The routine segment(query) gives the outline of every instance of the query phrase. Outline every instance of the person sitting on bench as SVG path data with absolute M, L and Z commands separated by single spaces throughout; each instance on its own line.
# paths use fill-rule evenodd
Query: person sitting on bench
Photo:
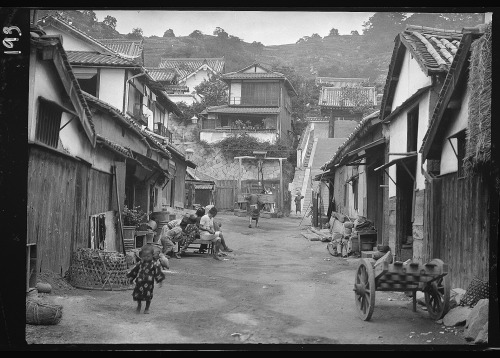
M 206 240 L 214 242 L 215 251 L 213 255 L 213 259 L 220 260 L 219 255 L 220 247 L 223 247 L 224 251 L 229 252 L 233 251 L 225 244 L 224 239 L 221 232 L 214 230 L 214 223 L 213 219 L 217 214 L 217 209 L 213 206 L 200 220 L 200 228 L 199 226 L 200 234 L 200 240 Z

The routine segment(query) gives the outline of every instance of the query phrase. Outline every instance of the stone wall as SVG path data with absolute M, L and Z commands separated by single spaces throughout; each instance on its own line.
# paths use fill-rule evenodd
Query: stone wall
M 180 151 L 184 152 L 188 148 L 195 151 L 189 159 L 197 165 L 196 172 L 201 172 L 217 180 L 236 180 L 240 179 L 239 159 L 235 159 L 231 156 L 224 155 L 220 148 L 209 147 L 205 147 L 196 139 L 198 125 L 189 123 L 185 126 L 179 122 L 171 121 L 168 129 L 173 132 L 173 143 Z M 258 179 L 257 161 L 253 159 L 242 159 L 241 172 L 241 180 Z M 263 171 L 264 179 L 280 179 L 280 165 L 278 160 L 265 160 L 263 164 Z M 293 180 L 294 172 L 294 168 L 292 164 L 283 159 L 283 177 L 284 187 L 288 189 L 288 184 Z

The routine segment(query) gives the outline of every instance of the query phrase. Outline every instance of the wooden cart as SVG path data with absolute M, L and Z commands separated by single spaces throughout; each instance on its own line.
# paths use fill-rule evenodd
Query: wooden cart
M 375 265 L 376 260 L 369 258 L 360 259 L 356 272 L 354 286 L 355 302 L 359 316 L 366 321 L 370 320 L 374 309 L 375 301 L 375 291 L 395 291 L 406 292 L 411 291 L 413 300 L 413 311 L 416 312 L 416 291 L 421 291 L 424 293 L 426 306 L 429 314 L 432 319 L 437 320 L 443 317 L 449 309 L 450 288 L 450 284 L 448 276 L 448 265 L 444 264 L 442 260 L 438 259 L 434 259 L 428 263 L 422 264 L 412 262 L 407 264 L 399 261 L 393 263 L 383 262 L 376 266 Z

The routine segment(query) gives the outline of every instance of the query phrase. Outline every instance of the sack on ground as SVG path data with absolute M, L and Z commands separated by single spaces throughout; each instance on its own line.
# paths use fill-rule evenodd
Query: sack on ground
M 29 299 L 26 302 L 26 323 L 33 325 L 54 325 L 59 323 L 62 317 L 62 305 L 54 305 L 36 301 Z

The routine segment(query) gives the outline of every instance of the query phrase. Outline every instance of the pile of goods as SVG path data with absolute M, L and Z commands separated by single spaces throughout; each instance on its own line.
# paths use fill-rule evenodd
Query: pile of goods
M 26 323 L 32 325 L 54 325 L 59 323 L 62 317 L 62 306 L 50 304 L 33 298 L 28 298 L 26 301 Z

